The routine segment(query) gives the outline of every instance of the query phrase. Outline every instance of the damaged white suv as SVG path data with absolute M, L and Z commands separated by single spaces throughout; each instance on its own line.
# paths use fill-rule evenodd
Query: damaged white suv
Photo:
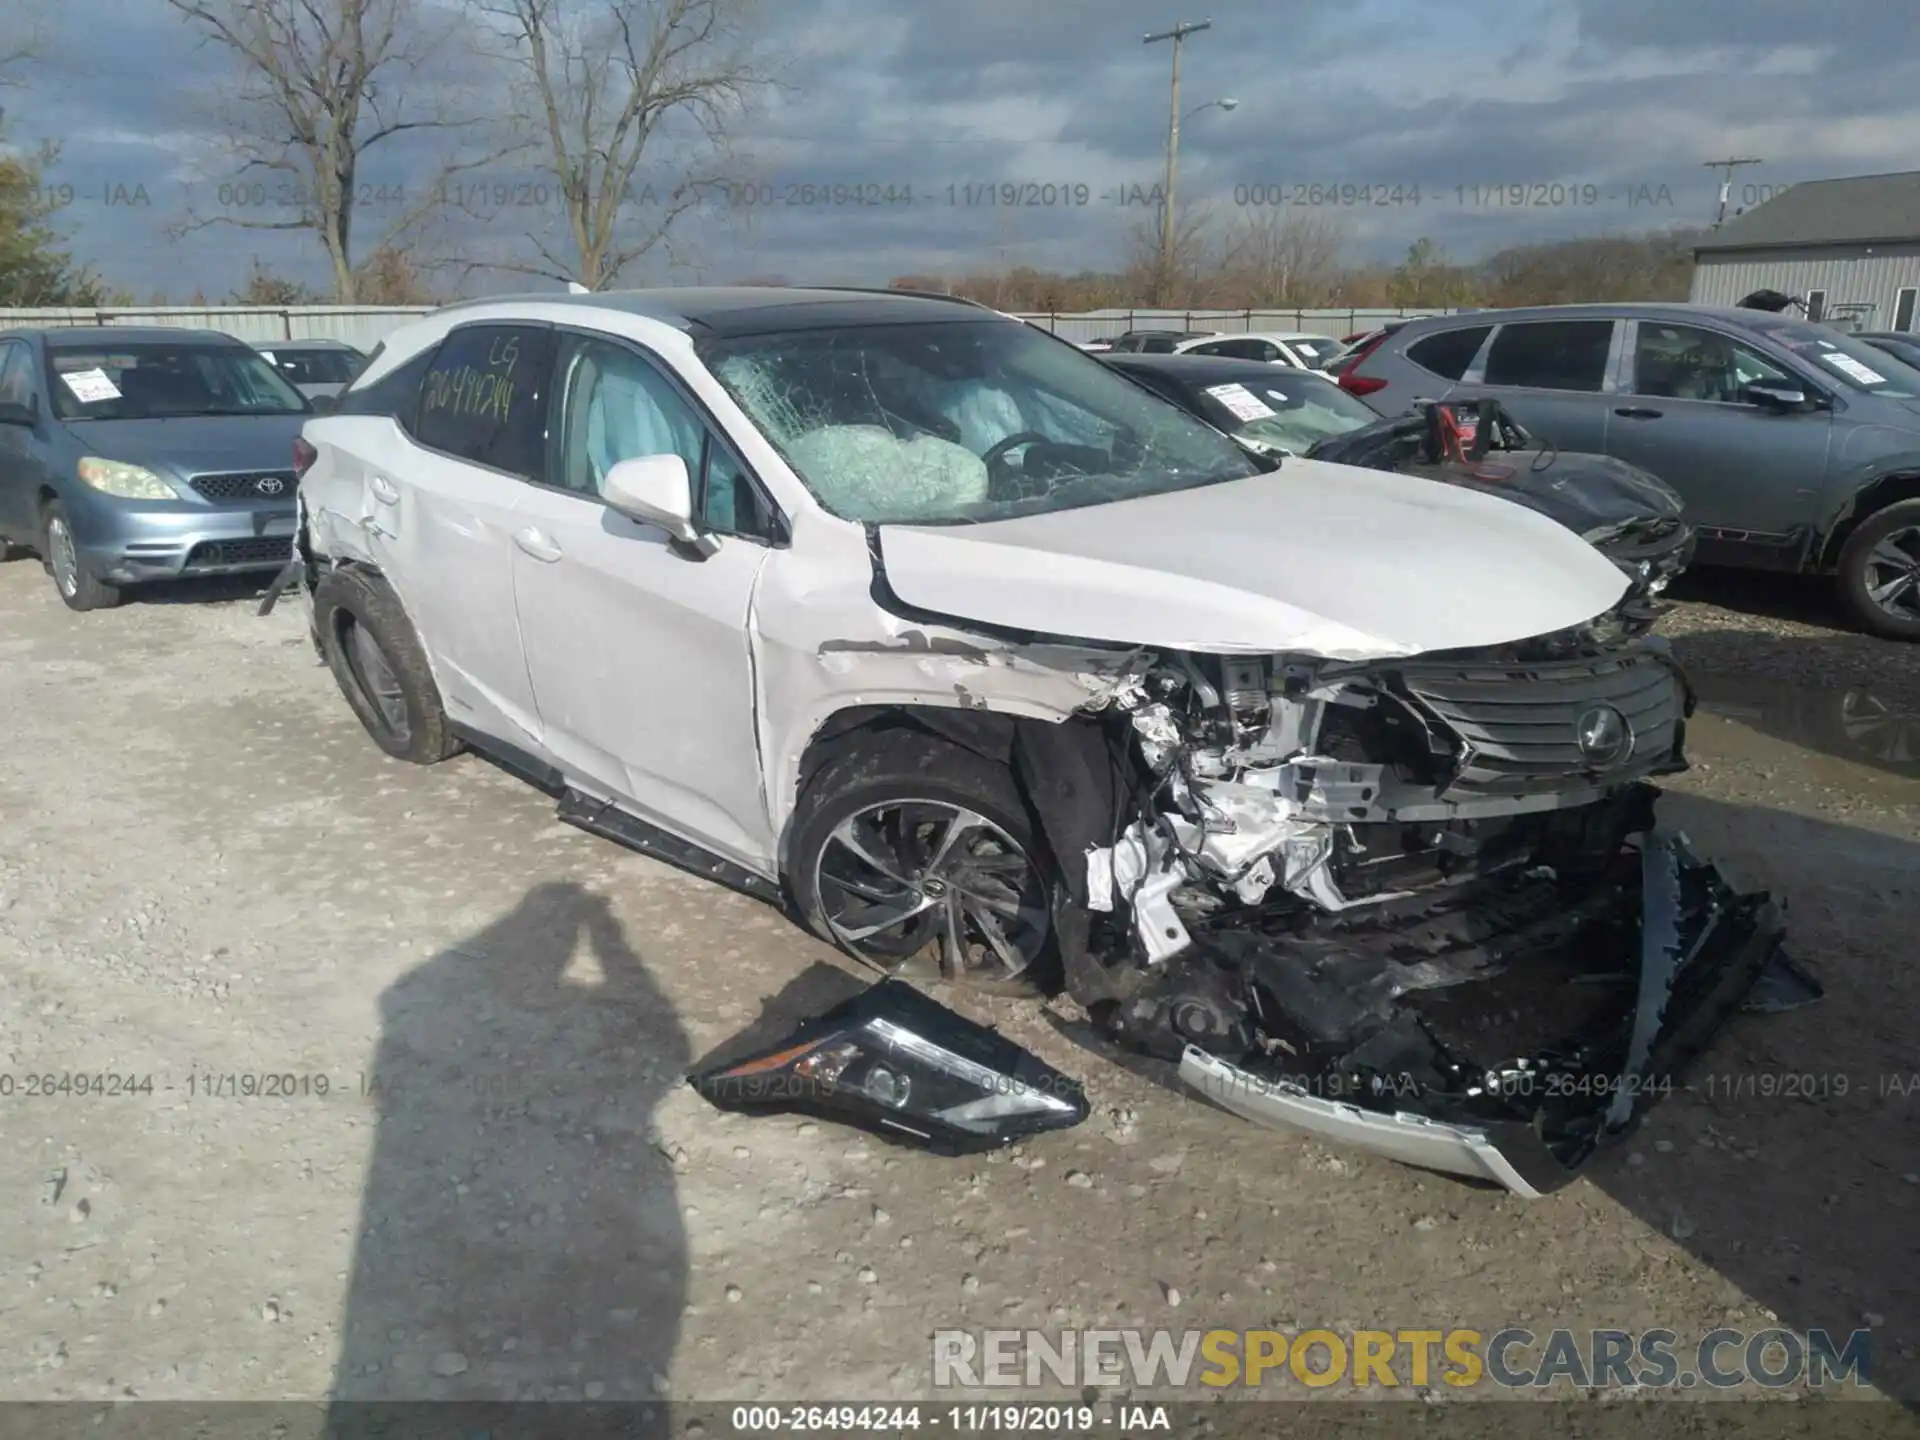
M 396 331 L 297 448 L 302 520 L 287 584 L 309 596 L 315 641 L 362 723 L 391 755 L 430 764 L 469 744 L 554 792 L 566 819 L 783 905 L 855 956 L 895 975 L 1069 991 L 1114 1039 L 1165 1058 L 1226 1107 L 1533 1194 L 1559 1182 L 1602 1140 L 1627 1128 L 1778 959 L 1779 917 L 1652 826 L 1653 776 L 1681 769 L 1686 682 L 1659 642 L 1632 633 L 1621 571 L 1566 527 L 1490 494 L 1379 471 L 1255 455 L 1065 342 L 968 302 L 902 293 L 750 288 L 500 299 L 451 307 Z

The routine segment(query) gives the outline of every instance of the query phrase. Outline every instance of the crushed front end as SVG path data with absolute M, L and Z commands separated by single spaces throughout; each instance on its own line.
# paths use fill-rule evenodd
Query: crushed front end
M 1067 954 L 1067 986 L 1115 1041 L 1177 1063 L 1186 1082 L 1225 1108 L 1257 1121 L 1289 1124 L 1412 1164 L 1495 1181 L 1528 1196 L 1560 1185 L 1605 1141 L 1629 1130 L 1740 1005 L 1779 952 L 1782 919 L 1764 895 L 1738 893 L 1680 837 L 1655 827 L 1655 777 L 1680 771 L 1691 692 L 1663 643 L 1597 625 L 1508 648 L 1358 664 L 1286 657 L 1168 656 L 1108 712 L 1131 736 L 1110 742 L 1112 843 L 1087 845 L 1071 887 L 1090 920 Z

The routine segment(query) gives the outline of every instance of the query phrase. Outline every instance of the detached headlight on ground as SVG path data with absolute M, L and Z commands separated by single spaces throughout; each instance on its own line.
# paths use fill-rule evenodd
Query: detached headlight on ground
M 129 499 L 174 500 L 180 497 L 157 473 L 145 467 L 105 458 L 88 456 L 80 459 L 77 468 L 78 478 L 87 485 L 106 494 Z
M 768 1051 L 691 1076 L 690 1085 L 721 1109 L 752 1113 L 801 1112 L 859 1126 L 887 1137 L 950 1154 L 992 1149 L 1037 1132 L 1068 1128 L 1085 1119 L 1089 1109 L 1080 1085 L 1011 1041 L 968 1020 L 899 981 L 884 981 L 814 1020 Z

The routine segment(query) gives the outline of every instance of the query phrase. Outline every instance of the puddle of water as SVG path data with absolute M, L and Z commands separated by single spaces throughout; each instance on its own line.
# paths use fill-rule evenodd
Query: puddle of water
M 1691 677 L 1699 697 L 1701 710 L 1802 748 L 1906 778 L 1920 780 L 1920 710 L 1897 704 L 1866 689 L 1821 689 L 1697 674 Z

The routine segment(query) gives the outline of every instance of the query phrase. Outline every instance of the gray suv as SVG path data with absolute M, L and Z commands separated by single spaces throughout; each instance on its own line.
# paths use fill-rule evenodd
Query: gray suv
M 1833 575 L 1850 609 L 1872 632 L 1892 638 L 1920 641 L 1920 371 L 1854 337 L 1807 321 L 1763 311 L 1676 304 L 1616 304 L 1482 311 L 1413 321 L 1374 342 L 1340 377 L 1340 385 L 1390 417 L 1419 399 L 1497 398 L 1529 431 L 1570 451 L 1603 453 L 1652 471 L 1680 494 L 1700 538 L 1699 563 Z

